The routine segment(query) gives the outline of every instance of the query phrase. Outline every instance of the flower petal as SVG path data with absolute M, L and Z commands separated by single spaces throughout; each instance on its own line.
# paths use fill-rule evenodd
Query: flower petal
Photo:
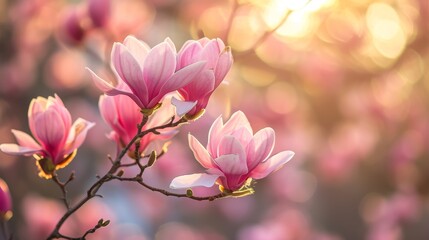
M 215 163 L 221 171 L 225 174 L 226 178 L 229 178 L 230 175 L 240 175 L 247 174 L 248 170 L 247 169 L 247 165 L 245 161 L 246 160 L 241 158 L 236 154 L 229 154 L 227 155 L 223 155 L 215 159 L 214 160 Z
M 70 130 L 70 131 L 64 151 L 64 155 L 68 155 L 76 149 L 82 144 L 85 139 L 88 130 L 92 128 L 95 124 L 84 119 L 80 118 L 78 118 L 73 124 Z
M 91 75 L 92 79 L 97 87 L 98 88 L 103 92 L 108 92 L 115 88 L 112 84 L 108 82 L 101 78 L 90 69 L 87 67 L 84 69 L 88 70 Z
M 175 53 L 168 42 L 164 41 L 164 42 L 157 45 L 151 49 L 146 58 L 144 65 L 143 71 L 143 75 L 149 91 L 150 98 L 154 97 L 160 92 L 162 87 L 165 83 L 173 74 L 175 70 L 176 66 L 176 58 Z
M 225 124 L 222 131 L 222 134 L 228 135 L 232 133 L 232 132 L 240 127 L 246 127 L 251 134 L 253 135 L 253 131 L 247 118 L 243 112 L 241 111 L 236 111 Z
M 215 86 L 217 87 L 223 80 L 229 71 L 233 63 L 233 59 L 230 47 L 226 47 L 222 53 L 220 54 L 215 70 L 215 76 L 216 82 Z
M 115 43 L 112 50 L 112 63 L 116 71 L 120 77 L 129 87 L 134 94 L 139 98 L 143 105 L 147 104 L 148 100 L 148 88 L 143 78 L 142 70 L 138 62 L 125 46 L 119 43 Z
M 143 69 L 145 59 L 147 55 L 150 50 L 150 48 L 147 44 L 142 41 L 139 40 L 133 36 L 130 35 L 125 38 L 124 43 L 124 44 L 132 55 L 137 61 L 140 66 L 141 69 Z
M 260 163 L 267 159 L 271 153 L 274 147 L 275 137 L 275 131 L 271 128 L 264 128 L 259 131 L 255 134 L 250 142 L 247 147 L 247 152 L 248 166 L 250 170 L 256 167 Z
M 239 141 L 233 136 L 227 135 L 228 136 L 223 136 L 220 142 L 219 143 L 217 151 L 217 156 L 220 156 L 233 154 L 239 156 L 239 161 L 235 164 L 245 165 L 242 167 L 244 172 L 245 171 L 247 174 L 247 171 L 246 154 L 243 147 Z M 238 167 L 233 167 L 236 168 Z
M 191 64 L 179 70 L 172 75 L 170 79 L 168 79 L 162 87 L 160 91 L 161 94 L 163 94 L 171 92 L 179 89 L 185 86 L 191 82 L 197 76 L 204 70 L 205 62 L 201 61 L 193 64 Z
M 201 173 L 197 174 L 193 174 L 180 176 L 173 179 L 170 185 L 170 188 L 176 189 L 189 188 L 200 186 L 207 187 L 212 187 L 215 183 L 219 176 L 204 173 Z
M 223 121 L 221 116 L 219 116 L 213 123 L 209 131 L 208 138 L 207 150 L 213 155 L 211 156 L 216 156 L 217 152 L 217 147 L 219 143 L 220 139 L 220 134 L 222 130 L 223 126 Z
M 24 132 L 17 130 L 12 129 L 12 132 L 15 137 L 17 141 L 20 146 L 35 149 L 41 149 L 41 147 L 31 136 Z
M 0 144 L 0 150 L 5 153 L 13 155 L 31 155 L 38 152 L 42 152 L 40 148 L 38 149 L 20 146 L 16 144 Z
M 188 100 L 193 101 L 200 100 L 206 96 L 208 94 L 214 91 L 214 87 L 215 81 L 214 74 L 212 70 L 204 70 L 192 80 L 189 84 L 185 86 L 181 89 L 179 91 L 181 94 L 184 90 L 186 92 L 185 96 L 187 101 Z
M 35 132 L 34 134 L 37 138 L 46 151 L 50 152 L 52 155 L 51 157 L 55 158 L 58 153 L 57 151 L 63 148 L 63 145 L 67 136 L 67 133 L 63 122 L 61 117 L 59 113 L 53 109 L 49 108 L 44 113 L 39 115 L 35 117 L 34 122 L 35 128 Z
M 189 101 L 182 101 L 174 97 L 173 96 L 170 103 L 176 107 L 176 113 L 179 117 L 183 117 L 184 115 L 190 111 L 196 106 L 197 102 L 198 101 L 193 102 Z
M 277 170 L 283 166 L 286 163 L 294 156 L 294 152 L 290 151 L 283 151 L 273 156 L 264 162 L 260 164 L 251 172 L 250 177 L 254 178 L 255 179 L 260 179 L 265 177 L 269 174 Z
M 213 161 L 212 163 L 212 158 L 209 153 L 201 144 L 195 137 L 189 134 L 188 137 L 189 146 L 193 152 L 194 156 L 199 163 L 204 167 L 208 169 L 213 168 L 214 168 Z

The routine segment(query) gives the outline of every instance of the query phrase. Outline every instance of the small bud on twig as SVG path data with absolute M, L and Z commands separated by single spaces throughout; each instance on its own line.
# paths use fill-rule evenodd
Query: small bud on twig
M 192 197 L 193 196 L 193 192 L 192 189 L 187 189 L 186 192 L 186 196 L 188 197 Z
M 157 155 L 155 151 L 152 151 L 149 157 L 148 164 L 147 164 L 149 167 L 153 165 L 155 162 L 157 158 Z

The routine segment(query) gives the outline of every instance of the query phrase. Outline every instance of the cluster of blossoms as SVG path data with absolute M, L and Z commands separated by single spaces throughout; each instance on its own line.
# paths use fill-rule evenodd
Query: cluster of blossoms
M 111 55 L 112 70 L 117 80 L 113 82 L 104 79 L 88 69 L 96 86 L 105 93 L 99 100 L 99 108 L 102 116 L 112 129 L 108 137 L 117 143 L 118 153 L 125 150 L 127 154 L 119 157 L 115 163 L 118 167 L 123 156 L 133 159 L 139 164 L 140 159 L 147 157 L 153 161 L 153 154 L 160 151 L 161 146 L 175 135 L 180 124 L 193 121 L 203 114 L 211 95 L 224 79 L 231 67 L 233 62 L 231 51 L 220 39 L 207 39 L 193 40 L 186 42 L 178 53 L 170 38 L 152 48 L 145 43 L 132 36 L 128 36 L 123 43 L 114 43 Z M 254 134 L 249 122 L 243 112 L 238 111 L 224 124 L 221 116 L 214 122 L 210 130 L 207 149 L 193 136 L 189 134 L 189 145 L 197 161 L 207 169 L 207 173 L 188 175 L 175 178 L 171 183 L 170 188 L 191 188 L 197 186 L 212 187 L 216 182 L 224 196 L 242 196 L 253 192 L 250 183 L 251 179 L 261 179 L 279 168 L 293 157 L 293 151 L 284 151 L 270 157 L 274 145 L 275 134 L 273 129 L 265 128 Z M 36 160 L 40 171 L 39 175 L 48 179 L 55 176 L 55 171 L 66 166 L 75 156 L 77 150 L 83 142 L 88 131 L 95 124 L 80 118 L 72 124 L 70 114 L 59 97 L 55 96 L 46 98 L 39 97 L 32 100 L 28 113 L 30 130 L 34 138 L 22 131 L 12 130 L 18 144 L 1 144 L 0 149 L 6 153 L 18 155 L 33 155 Z M 113 174 L 118 168 L 112 168 Z

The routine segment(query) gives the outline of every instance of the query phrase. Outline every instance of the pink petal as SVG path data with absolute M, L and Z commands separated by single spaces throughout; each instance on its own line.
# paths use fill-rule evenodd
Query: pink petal
M 253 169 L 260 163 L 267 159 L 271 153 L 274 147 L 275 137 L 275 131 L 271 128 L 264 128 L 257 132 L 254 136 L 250 142 L 247 147 L 247 153 L 248 165 L 249 169 Z
M 286 163 L 294 156 L 294 152 L 290 151 L 283 151 L 273 156 L 264 162 L 260 164 L 251 172 L 250 177 L 254 178 L 255 179 L 260 179 L 265 177 L 269 174 L 277 170 L 283 166 Z
M 95 124 L 84 119 L 80 118 L 78 118 L 73 124 L 70 130 L 70 131 L 64 151 L 64 155 L 70 154 L 72 152 L 76 149 L 82 144 L 86 137 L 88 130 L 92 128 Z
M 205 63 L 205 62 L 200 61 L 202 62 L 198 62 L 189 65 L 184 68 L 183 68 L 178 71 L 169 79 L 165 83 L 162 87 L 160 91 L 163 94 L 171 92 L 179 89 L 185 86 L 195 79 L 195 77 L 199 75 L 204 69 Z
M 219 46 L 219 42 L 215 39 L 212 39 L 206 44 L 201 52 L 202 58 L 206 59 L 207 60 L 207 64 L 206 67 L 210 69 L 214 69 L 218 60 L 220 52 L 223 50 L 224 46 Z M 219 48 L 222 47 L 222 49 Z
M 236 129 L 229 133 L 231 135 L 235 137 L 241 144 L 244 148 L 245 148 L 252 139 L 253 137 L 253 135 L 246 126 L 238 126 L 237 129 Z
M 241 158 L 236 154 L 230 154 L 226 155 L 223 155 L 213 160 L 218 167 L 225 175 L 228 178 L 230 174 L 231 175 L 243 175 L 248 173 L 247 165 L 245 161 L 246 160 Z
M 178 56 L 177 69 L 180 69 L 184 67 L 197 61 L 198 61 L 197 57 L 198 57 L 200 52 L 202 48 L 201 44 L 197 41 L 193 40 L 190 40 L 185 43 L 180 51 L 179 50 Z
M 20 146 L 29 148 L 34 149 L 41 149 L 41 147 L 31 136 L 24 132 L 17 130 L 12 129 L 12 133 L 13 133 L 17 141 Z
M 253 131 L 247 118 L 243 112 L 241 111 L 236 111 L 225 124 L 222 131 L 222 134 L 231 134 L 234 130 L 239 128 L 240 127 L 246 127 L 251 134 L 253 135 Z
M 214 168 L 215 166 L 213 165 L 212 158 L 209 153 L 201 144 L 195 137 L 189 134 L 188 137 L 189 146 L 193 152 L 194 156 L 199 163 L 204 167 L 207 169 Z
M 119 43 L 115 43 L 112 50 L 112 63 L 114 67 L 118 74 L 121 78 L 129 87 L 134 94 L 139 98 L 143 105 L 147 104 L 148 100 L 148 88 L 143 78 L 142 70 L 138 62 L 128 50 L 125 46 Z
M 27 147 L 23 147 L 16 144 L 0 144 L 0 150 L 5 153 L 13 155 L 31 155 L 38 152 L 41 152 L 41 148 L 37 149 Z
M 232 55 L 231 50 L 228 46 L 221 54 L 219 57 L 215 70 L 216 87 L 222 82 L 229 71 L 230 70 L 233 63 L 233 59 Z
M 112 84 L 104 80 L 94 73 L 91 69 L 87 68 L 84 69 L 88 70 L 91 75 L 92 79 L 97 87 L 98 88 L 103 92 L 108 92 L 113 89 L 115 88 Z
M 173 179 L 170 185 L 170 188 L 176 189 L 189 188 L 201 186 L 206 187 L 212 187 L 215 183 L 219 176 L 204 173 L 201 173 L 197 174 L 193 174 L 180 176 Z
M 220 134 L 222 130 L 223 126 L 223 121 L 221 116 L 219 116 L 213 123 L 209 131 L 208 138 L 207 150 L 214 156 L 217 154 L 217 147 L 221 138 L 219 137 L 221 136 Z
M 212 92 L 213 92 L 215 83 L 214 74 L 212 70 L 204 70 L 191 82 L 187 85 L 183 87 L 183 91 L 186 91 L 187 99 L 185 100 L 190 100 L 192 101 L 199 100 L 203 98 L 208 94 Z
M 183 101 L 176 99 L 178 98 L 173 97 L 171 100 L 171 104 L 175 106 L 176 108 L 176 113 L 179 117 L 183 117 L 184 115 L 190 111 L 196 106 L 197 102 L 198 101 L 193 102 L 189 101 Z
M 233 154 L 238 156 L 239 158 L 239 162 L 238 160 L 237 164 L 243 164 L 245 167 L 247 173 L 247 171 L 246 154 L 243 147 L 239 141 L 233 136 L 232 136 L 226 135 L 228 136 L 223 136 L 220 142 L 219 143 L 217 151 L 217 156 L 228 155 Z
M 132 55 L 137 61 L 140 66 L 141 69 L 143 69 L 145 59 L 147 55 L 150 50 L 150 47 L 145 43 L 139 40 L 133 36 L 129 35 L 124 41 L 124 44 Z
M 173 74 L 175 70 L 176 66 L 176 56 L 171 47 L 169 43 L 163 42 L 151 49 L 147 56 L 144 64 L 143 73 L 145 81 L 149 90 L 148 94 L 150 95 L 150 98 L 152 98 L 160 92 L 162 87 L 165 83 Z
M 56 154 L 56 151 L 62 148 L 64 143 L 65 138 L 67 135 L 65 127 L 60 114 L 52 109 L 47 109 L 43 114 L 39 114 L 34 120 L 35 128 L 35 137 L 39 140 L 40 144 L 44 147 L 44 149 L 52 154 Z M 51 156 L 55 158 L 57 156 Z

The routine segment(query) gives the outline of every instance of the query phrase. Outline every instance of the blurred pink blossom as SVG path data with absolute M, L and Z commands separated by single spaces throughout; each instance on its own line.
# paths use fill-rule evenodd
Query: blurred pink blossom
M 279 168 L 293 157 L 294 153 L 291 151 L 283 151 L 269 158 L 274 146 L 275 137 L 275 133 L 273 129 L 268 127 L 261 130 L 254 134 L 249 122 L 243 112 L 239 111 L 234 113 L 224 125 L 221 117 L 217 118 L 210 129 L 207 149 L 205 149 L 197 139 L 189 134 L 189 144 L 197 160 L 203 167 L 207 168 L 207 173 L 194 174 L 177 177 L 173 180 L 170 186 L 172 188 L 186 188 L 200 186 L 211 187 L 217 181 L 220 186 L 229 191 L 235 191 L 240 189 L 246 182 L 249 178 L 260 179 L 265 177 L 272 172 Z

